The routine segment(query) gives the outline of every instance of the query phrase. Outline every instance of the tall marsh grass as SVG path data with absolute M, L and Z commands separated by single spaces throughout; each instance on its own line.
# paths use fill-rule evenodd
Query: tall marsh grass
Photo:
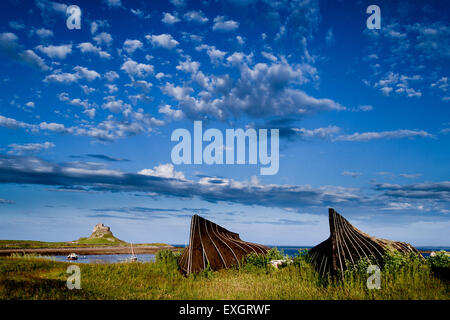
M 392 254 L 386 255 L 384 264 L 381 270 L 381 289 L 367 289 L 367 266 L 371 262 L 362 260 L 356 266 L 349 266 L 343 279 L 321 278 L 311 265 L 306 250 L 293 257 L 287 257 L 274 248 L 267 256 L 252 254 L 245 257 L 239 267 L 216 271 L 208 269 L 201 273 L 185 277 L 178 270 L 179 253 L 168 251 L 158 251 L 155 262 L 116 263 L 112 264 L 78 264 L 81 269 L 81 290 L 69 290 L 64 286 L 69 275 L 65 273 L 68 264 L 39 258 L 24 259 L 20 257 L 0 258 L 0 299 L 445 299 L 449 299 L 449 282 L 435 273 L 434 268 L 448 268 L 448 256 L 425 260 L 413 255 L 407 256 Z M 270 263 L 270 259 L 291 259 L 292 263 L 287 264 L 276 270 Z

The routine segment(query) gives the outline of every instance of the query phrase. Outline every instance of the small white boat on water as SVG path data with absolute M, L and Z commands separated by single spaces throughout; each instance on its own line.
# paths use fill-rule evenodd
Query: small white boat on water
M 72 253 L 68 255 L 67 258 L 69 260 L 76 260 L 78 259 L 78 255 L 76 253 Z
M 132 262 L 137 261 L 137 257 L 134 252 L 133 248 L 133 244 L 131 242 L 131 248 L 132 254 L 130 258 L 131 263 Z

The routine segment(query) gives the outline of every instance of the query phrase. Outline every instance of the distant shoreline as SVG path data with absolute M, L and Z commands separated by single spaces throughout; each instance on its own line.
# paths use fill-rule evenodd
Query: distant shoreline
M 12 254 L 32 254 L 47 255 L 51 256 L 56 255 L 67 255 L 73 252 L 82 255 L 98 255 L 121 254 L 131 254 L 131 249 L 127 246 L 118 246 L 98 247 L 92 246 L 94 247 L 75 247 L 47 248 L 31 248 L 25 249 L 18 248 L 4 249 L 0 249 L 0 256 L 8 256 Z M 157 252 L 161 250 L 176 250 L 181 248 L 170 245 L 165 245 L 163 246 L 134 246 L 134 254 L 152 254 Z
M 103 246 L 99 247 L 94 246 L 90 247 L 72 247 L 38 248 L 14 248 L 8 249 L 0 248 L 0 256 L 9 256 L 13 254 L 34 254 L 51 256 L 60 255 L 67 255 L 73 252 L 80 255 L 100 255 L 123 254 L 131 254 L 131 249 L 127 246 L 111 246 L 105 247 Z M 153 254 L 161 250 L 178 250 L 183 248 L 182 246 L 174 245 L 164 245 L 160 246 L 150 245 L 142 245 L 136 244 L 134 251 L 135 254 Z M 434 250 L 418 250 L 422 254 L 429 254 Z M 309 247 L 304 249 L 310 249 Z

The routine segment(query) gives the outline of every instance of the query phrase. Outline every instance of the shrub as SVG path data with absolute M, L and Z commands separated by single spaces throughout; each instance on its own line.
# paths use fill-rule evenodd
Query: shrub
M 255 272 L 259 273 L 263 272 L 267 273 L 271 272 L 274 268 L 270 263 L 271 260 L 280 260 L 288 258 L 281 253 L 277 248 L 272 248 L 265 254 L 250 253 L 243 258 L 242 268 L 246 271 Z
M 179 264 L 178 266 L 178 261 L 180 254 L 179 252 L 175 252 L 170 250 L 161 250 L 156 253 L 155 259 L 155 263 L 160 266 L 162 266 L 165 271 L 168 272 L 176 270 L 178 270 Z
M 439 252 L 434 256 L 430 256 L 427 260 L 428 263 L 431 269 L 436 276 L 440 278 L 445 280 L 450 281 L 450 256 L 443 250 Z
M 450 256 L 443 250 L 439 251 L 441 252 L 437 252 L 435 256 L 429 256 L 427 260 L 431 267 L 448 268 L 450 268 Z
M 292 259 L 294 266 L 301 267 L 305 267 L 310 261 L 310 257 L 307 249 L 301 249 L 303 250 L 298 250 L 298 255 L 294 256 Z

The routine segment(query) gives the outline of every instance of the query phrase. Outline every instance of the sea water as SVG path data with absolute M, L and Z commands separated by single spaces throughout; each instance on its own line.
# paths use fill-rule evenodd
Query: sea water
M 105 255 L 79 255 L 78 260 L 73 261 L 67 260 L 67 255 L 62 255 L 52 256 L 49 258 L 59 261 L 82 263 L 108 263 L 129 262 L 130 254 L 109 254 Z M 268 246 L 271 248 L 276 248 L 285 255 L 293 257 L 299 254 L 299 250 L 306 249 L 311 249 L 311 246 Z M 155 254 L 136 254 L 139 262 L 146 262 L 155 261 Z M 433 251 L 437 252 L 443 250 L 450 251 L 450 247 L 416 247 L 420 251 Z M 422 253 L 423 257 L 428 257 L 430 253 Z M 179 245 L 175 245 L 175 246 L 183 248 L 184 246 Z
M 77 260 L 68 260 L 66 255 L 60 255 L 52 256 L 49 258 L 59 261 L 79 263 L 98 263 L 102 264 L 106 263 L 110 263 L 129 262 L 130 254 L 109 254 L 105 255 L 79 255 Z M 155 254 L 136 254 L 138 262 L 146 262 L 155 261 Z

